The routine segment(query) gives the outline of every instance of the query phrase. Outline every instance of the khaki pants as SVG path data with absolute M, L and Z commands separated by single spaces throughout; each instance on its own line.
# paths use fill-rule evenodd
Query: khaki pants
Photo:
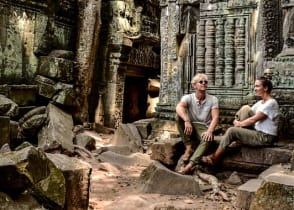
M 276 138 L 277 137 L 258 131 L 255 130 L 251 127 L 247 128 L 235 127 L 230 127 L 226 132 L 222 138 L 220 145 L 224 150 L 231 142 L 236 141 L 240 142 L 242 144 L 250 146 L 267 146 L 272 144 Z M 235 117 L 237 120 L 241 120 L 241 121 L 246 119 L 253 115 L 253 114 L 250 107 L 251 106 L 245 105 L 237 112 Z
M 176 116 L 176 121 L 178 129 L 179 132 L 185 145 L 192 145 L 193 149 L 195 149 L 194 153 L 193 154 L 190 159 L 190 162 L 192 162 L 194 166 L 194 164 L 198 164 L 200 161 L 200 159 L 207 150 L 209 146 L 210 142 L 204 141 L 201 137 L 202 133 L 206 131 L 207 131 L 208 128 L 204 125 L 197 123 L 193 123 L 193 131 L 191 135 L 189 136 L 184 134 L 185 124 L 184 126 L 184 121 L 178 116 Z

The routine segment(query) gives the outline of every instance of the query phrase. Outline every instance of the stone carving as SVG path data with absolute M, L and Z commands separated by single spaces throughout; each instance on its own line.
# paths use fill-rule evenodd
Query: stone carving
M 224 63 L 225 59 L 224 54 L 224 39 L 225 35 L 224 28 L 224 21 L 222 18 L 218 18 L 216 22 L 216 42 L 215 51 L 216 49 L 215 55 L 216 59 L 215 80 L 215 85 L 217 86 L 221 86 L 223 85 L 224 77 L 224 70 L 225 68 Z
M 206 48 L 205 55 L 205 72 L 208 77 L 208 79 L 211 83 L 213 86 L 215 82 L 215 31 L 216 33 L 215 28 L 214 20 L 210 19 L 206 21 L 205 32 L 205 44 Z
M 225 65 L 224 84 L 225 86 L 230 87 L 233 85 L 234 77 L 233 79 L 234 65 L 234 58 L 235 60 L 234 53 L 234 43 L 235 27 L 235 23 L 233 18 L 229 18 L 226 20 L 225 27 Z
M 236 27 L 236 63 L 235 72 L 236 78 L 235 82 L 236 86 L 240 87 L 244 87 L 242 86 L 245 85 L 245 41 L 245 31 L 246 19 L 245 19 L 242 17 L 241 17 L 237 20 Z
M 152 50 L 153 46 L 140 44 L 139 45 L 137 48 L 133 47 L 129 55 L 128 65 L 129 64 L 141 66 L 154 68 L 158 68 L 158 64 L 156 62 L 158 59 L 158 55 Z
M 205 20 L 200 20 L 198 27 L 197 34 L 197 47 L 196 52 L 197 50 L 196 57 L 197 69 L 197 73 L 204 73 L 205 71 Z
M 279 56 L 294 56 L 294 0 L 284 0 L 282 1 L 282 5 L 284 12 L 283 31 L 283 49 Z
M 142 7 L 135 7 L 134 1 L 132 0 L 128 0 L 126 1 L 114 1 L 112 4 L 113 12 L 112 16 L 113 14 L 112 30 L 118 32 L 122 32 L 131 37 L 139 35 L 141 23 L 141 17 Z
M 264 57 L 269 60 L 273 58 L 280 52 L 281 48 L 281 44 L 277 44 L 277 42 L 281 40 L 280 34 L 279 31 L 282 30 L 280 26 L 280 15 L 279 4 L 280 4 L 279 0 L 273 0 L 269 1 L 263 1 L 261 2 L 263 19 L 264 19 L 262 26 L 262 36 L 261 38 L 265 40 Z
M 15 102 L 3 95 L 0 95 L 0 115 L 9 116 L 9 117 L 13 117 L 17 116 L 19 112 L 19 108 L 17 104 Z

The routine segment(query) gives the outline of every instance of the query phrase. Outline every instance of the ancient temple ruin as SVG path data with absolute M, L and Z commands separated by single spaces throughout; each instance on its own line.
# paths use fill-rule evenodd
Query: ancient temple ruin
M 254 102 L 253 92 L 254 80 L 259 76 L 270 74 L 275 85 L 275 94 L 280 104 L 282 112 L 282 125 L 283 132 L 292 130 L 293 124 L 293 108 L 291 104 L 293 91 L 293 77 L 291 73 L 293 66 L 293 55 L 291 47 L 293 35 L 291 31 L 293 27 L 293 2 L 276 0 L 270 1 L 262 1 L 250 0 L 246 1 L 220 0 L 216 1 L 161 1 L 161 84 L 159 104 L 157 106 L 159 117 L 173 118 L 175 105 L 182 95 L 191 91 L 190 80 L 195 73 L 206 73 L 209 77 L 209 92 L 219 97 L 221 107 L 222 123 L 229 122 L 235 111 L 242 105 Z
M 284 134 L 293 131 L 293 108 L 292 104 L 293 82 L 293 1 L 281 0 L 266 1 L 258 0 L 215 0 L 211 1 L 189 0 L 167 0 L 142 2 L 134 0 L 121 1 L 78 1 L 70 0 L 27 1 L 23 6 L 21 1 L 12 2 L 0 0 L 1 12 L 0 26 L 1 34 L 1 57 L 1 93 L 14 100 L 24 111 L 33 106 L 45 105 L 52 100 L 72 111 L 77 123 L 94 122 L 116 128 L 122 123 L 127 123 L 148 117 L 157 117 L 161 119 L 174 119 L 175 106 L 182 95 L 192 91 L 190 81 L 193 75 L 200 72 L 206 73 L 210 80 L 209 91 L 220 99 L 222 123 L 230 123 L 234 113 L 241 105 L 254 102 L 253 85 L 255 78 L 264 74 L 271 77 L 275 85 L 274 93 L 280 103 L 282 114 L 281 129 Z M 159 82 L 154 89 L 150 93 L 150 80 Z M 147 113 L 152 102 L 152 111 Z M 26 94 L 26 97 L 19 97 L 19 94 Z

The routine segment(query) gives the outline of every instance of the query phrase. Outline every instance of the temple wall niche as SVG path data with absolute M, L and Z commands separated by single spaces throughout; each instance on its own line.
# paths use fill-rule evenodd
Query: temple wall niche
M 48 20 L 47 1 L 33 1 L 22 3 L 22 1 L 13 1 L 13 2 L 2 0 L 0 2 L 0 82 L 3 84 L 32 84 L 37 71 L 38 59 L 34 53 L 37 49 L 41 41 L 42 41 Z M 55 13 L 54 33 L 58 40 L 59 49 L 70 49 L 75 45 L 73 41 L 74 32 L 73 21 L 70 16 L 72 12 L 68 12 L 67 16 L 59 16 Z M 72 0 L 61 1 L 60 5 L 64 6 L 63 10 L 70 10 L 72 4 Z

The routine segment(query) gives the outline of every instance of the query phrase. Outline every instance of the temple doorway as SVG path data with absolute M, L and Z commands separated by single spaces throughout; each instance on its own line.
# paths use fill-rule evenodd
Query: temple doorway
M 123 123 L 131 123 L 137 120 L 146 118 L 147 102 L 147 78 L 143 77 L 127 76 L 125 80 L 124 102 L 123 109 Z

